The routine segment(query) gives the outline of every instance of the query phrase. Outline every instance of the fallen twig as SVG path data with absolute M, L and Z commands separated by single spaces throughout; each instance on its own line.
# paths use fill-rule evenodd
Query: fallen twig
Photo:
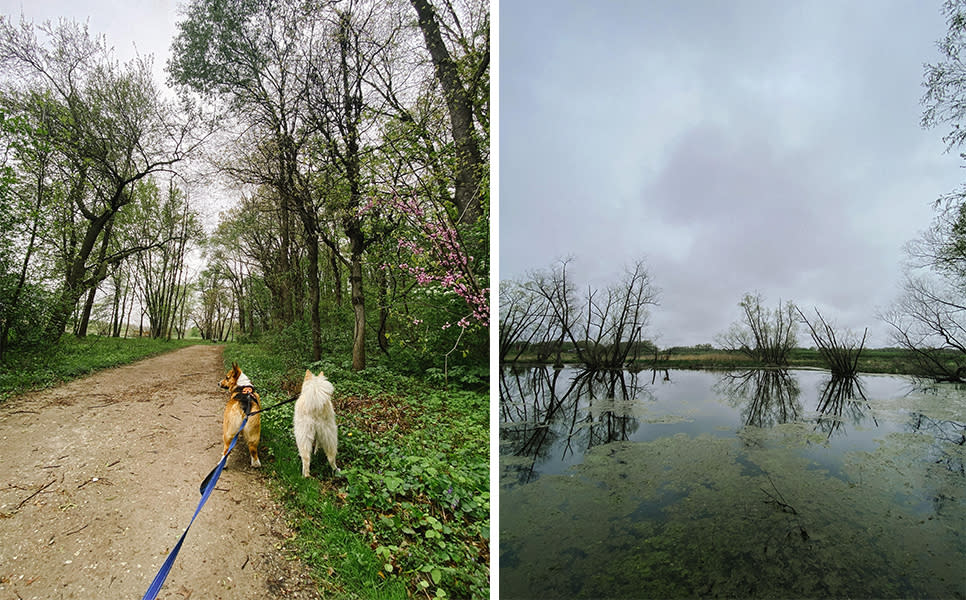
M 81 527 L 72 531 L 71 531 L 64 534 L 62 535 L 67 536 L 75 534 L 81 531 L 89 526 L 89 522 Z
M 52 484 L 56 481 L 56 478 L 49 481 L 36 491 L 19 503 L 15 510 L 19 510 L 19 509 L 30 500 Z

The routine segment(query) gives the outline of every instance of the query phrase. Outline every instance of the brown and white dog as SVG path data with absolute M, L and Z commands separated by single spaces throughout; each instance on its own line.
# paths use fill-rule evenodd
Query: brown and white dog
M 295 404 L 293 422 L 294 433 L 299 454 L 301 459 L 303 477 L 310 477 L 310 463 L 313 452 L 320 448 L 324 450 L 329 463 L 335 472 L 339 472 L 335 462 L 338 444 L 337 435 L 337 427 L 332 400 L 334 388 L 321 371 L 317 376 L 306 370 L 300 395 Z
M 223 455 L 227 453 L 232 440 L 239 429 L 246 414 L 260 410 L 260 397 L 254 390 L 250 380 L 240 369 L 237 364 L 233 362 L 232 367 L 220 383 L 221 388 L 229 390 L 230 396 L 224 411 L 223 422 L 223 436 L 224 448 Z M 260 462 L 258 456 L 258 446 L 260 438 L 260 414 L 256 414 L 249 417 L 244 429 L 244 438 L 248 445 L 252 467 L 260 467 Z

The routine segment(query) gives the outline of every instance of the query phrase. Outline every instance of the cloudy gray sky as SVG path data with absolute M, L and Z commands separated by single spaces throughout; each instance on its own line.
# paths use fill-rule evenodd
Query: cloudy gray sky
M 874 345 L 889 344 L 888 330 L 874 315 L 895 299 L 902 276 L 903 245 L 930 225 L 933 200 L 957 187 L 963 176 L 957 156 L 946 154 L 941 131 L 920 129 L 923 63 L 939 60 L 935 43 L 946 31 L 939 1 L 901 0 L 777 2 L 767 1 L 600 1 L 543 0 L 500 4 L 499 277 L 516 280 L 572 254 L 572 272 L 579 283 L 603 286 L 619 278 L 624 266 L 644 256 L 663 299 L 653 315 L 650 334 L 662 347 L 710 342 L 740 316 L 737 304 L 745 292 L 761 291 L 770 306 L 789 299 L 806 308 L 814 306 L 838 325 L 860 330 L 868 325 Z

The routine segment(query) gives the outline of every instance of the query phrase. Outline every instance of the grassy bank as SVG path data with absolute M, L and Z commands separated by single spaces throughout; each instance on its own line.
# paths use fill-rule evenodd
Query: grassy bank
M 291 365 L 277 354 L 256 345 L 229 344 L 224 355 L 226 367 L 236 360 L 259 388 L 265 407 L 293 396 L 307 368 L 322 369 L 337 388 L 335 405 L 339 430 L 339 477 L 332 472 L 321 452 L 313 458 L 311 479 L 303 479 L 292 432 L 292 403 L 262 415 L 262 460 L 297 532 L 295 543 L 303 560 L 312 568 L 322 594 L 345 598 L 468 597 L 489 597 L 489 538 L 488 395 L 482 392 L 446 391 L 417 379 L 396 375 L 378 365 L 358 375 L 337 364 Z
M 118 338 L 91 336 L 79 339 L 71 335 L 66 335 L 56 344 L 27 351 L 8 352 L 0 366 L 0 401 L 28 391 L 49 387 L 87 375 L 96 371 L 129 363 L 175 349 L 205 342 L 198 339 L 165 341 L 146 338 Z
M 656 357 L 647 357 L 630 364 L 629 367 L 647 369 L 718 369 L 723 370 L 765 367 L 740 352 L 713 349 L 709 350 L 704 349 L 682 348 L 663 352 Z M 914 358 L 908 351 L 897 349 L 865 349 L 858 362 L 858 371 L 864 373 L 905 374 L 915 375 L 917 371 L 917 364 Z M 793 368 L 825 368 L 826 366 L 818 350 L 799 348 L 791 351 L 788 367 Z M 516 364 L 537 364 L 534 355 L 523 354 Z M 579 364 L 575 353 L 565 353 L 562 357 L 564 364 Z

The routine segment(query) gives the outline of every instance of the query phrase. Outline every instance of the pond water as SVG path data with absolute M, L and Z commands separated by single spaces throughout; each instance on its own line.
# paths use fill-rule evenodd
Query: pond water
M 505 598 L 837 597 L 870 598 L 966 598 L 966 388 L 949 384 L 922 386 L 907 377 L 865 375 L 849 380 L 834 380 L 825 371 L 758 371 L 726 373 L 700 371 L 584 372 L 573 369 L 532 368 L 500 372 L 500 597 Z

